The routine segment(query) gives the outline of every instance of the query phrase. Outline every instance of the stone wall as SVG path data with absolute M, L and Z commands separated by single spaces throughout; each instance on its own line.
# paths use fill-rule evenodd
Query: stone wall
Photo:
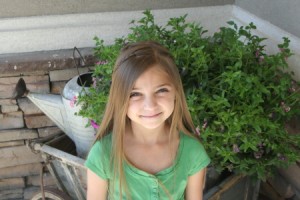
M 33 152 L 25 145 L 25 141 L 31 139 L 45 137 L 49 135 L 62 132 L 47 116 L 25 97 L 14 99 L 12 98 L 16 84 L 21 76 L 25 81 L 30 92 L 60 94 L 66 82 L 71 78 L 78 74 L 77 70 L 75 67 L 72 50 L 60 50 L 54 51 L 30 53 L 2 55 L 0 57 L 0 199 L 30 199 L 35 192 L 40 191 L 40 177 L 41 163 L 42 159 L 40 155 Z M 81 49 L 80 51 L 86 59 L 86 65 L 90 65 L 94 63 L 91 49 Z M 55 182 L 49 173 L 44 174 L 44 185 L 49 186 L 55 186 Z M 80 67 L 79 72 L 89 71 L 89 67 Z

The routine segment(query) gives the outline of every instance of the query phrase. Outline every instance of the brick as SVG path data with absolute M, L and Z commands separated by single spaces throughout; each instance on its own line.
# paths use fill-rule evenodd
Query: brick
M 38 133 L 37 130 L 25 129 L 15 129 L 13 130 L 0 130 L 0 142 L 3 142 L 17 140 L 31 139 L 36 138 L 38 137 Z
M 14 166 L 2 168 L 0 168 L 0 179 L 7 178 L 15 178 L 28 176 L 35 175 L 39 175 L 40 173 L 41 163 L 29 163 L 31 164 L 27 164 Z
M 0 118 L 0 130 L 9 129 L 23 128 L 24 126 L 23 113 L 20 111 L 16 112 L 14 112 L 3 114 L 3 116 L 4 117 Z
M 20 165 L 34 163 L 42 162 L 41 154 L 37 153 L 33 153 L 28 147 L 24 146 L 18 146 L 14 147 L 0 148 L 0 168 L 4 168 L 7 167 Z
M 16 105 L 2 105 L 1 108 L 1 112 L 3 113 L 7 113 L 14 112 L 18 111 L 19 107 Z
M 19 188 L 21 189 L 17 189 L 5 190 L 0 191 L 0 200 L 10 200 L 23 199 L 23 189 Z
M 7 179 L 1 179 L 0 182 L 0 191 L 2 190 L 6 190 L 20 188 L 24 188 L 25 186 L 25 182 L 23 178 L 9 178 Z
M 63 131 L 57 127 L 55 126 L 56 127 L 52 127 L 40 128 L 38 129 L 38 133 L 39 137 L 44 137 L 49 136 L 55 134 L 62 133 Z
M 14 99 L 1 99 L 0 97 L 0 105 L 16 105 L 16 100 Z
M 41 93 L 50 93 L 49 78 L 47 75 L 42 75 L 44 76 L 22 76 L 22 77 L 24 80 L 28 89 L 32 92 Z M 11 98 L 15 95 L 14 92 L 16 85 L 20 78 L 21 77 L 2 77 L 4 78 L 0 78 L 0 98 Z
M 0 148 L 6 147 L 21 146 L 25 144 L 26 143 L 22 140 L 17 140 L 19 141 L 14 141 L 4 142 L 0 142 Z
M 55 126 L 55 123 L 52 121 L 45 115 L 29 115 L 24 117 L 25 123 L 28 129 L 29 128 L 39 128 L 44 127 Z
M 38 107 L 27 98 L 19 98 L 17 101 L 21 110 L 23 111 L 24 115 L 41 114 L 43 113 Z
M 62 94 L 64 88 L 66 83 L 68 82 L 66 81 L 57 81 L 55 82 L 51 82 L 51 93 L 56 94 L 60 94 L 58 95 Z

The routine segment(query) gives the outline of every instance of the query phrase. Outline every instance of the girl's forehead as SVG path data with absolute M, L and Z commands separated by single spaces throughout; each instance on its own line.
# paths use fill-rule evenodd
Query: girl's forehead
M 138 80 L 140 79 L 141 80 L 147 77 L 150 78 L 153 76 L 153 78 L 156 77 L 154 78 L 170 79 L 171 77 L 172 76 L 168 73 L 166 71 L 163 66 L 158 65 L 154 65 L 152 66 L 142 73 L 137 79 Z
M 135 82 L 134 87 L 142 87 L 146 85 L 156 85 L 169 84 L 171 85 L 172 83 L 170 75 L 160 66 L 158 65 L 154 65 L 148 69 L 139 76 Z

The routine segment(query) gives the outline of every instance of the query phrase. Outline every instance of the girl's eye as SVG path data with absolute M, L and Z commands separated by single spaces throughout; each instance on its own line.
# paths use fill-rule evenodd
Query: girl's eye
M 130 95 L 130 98 L 135 97 L 141 96 L 140 95 L 140 93 L 136 92 L 132 92 Z
M 166 88 L 162 88 L 157 91 L 159 93 L 169 92 L 170 91 Z

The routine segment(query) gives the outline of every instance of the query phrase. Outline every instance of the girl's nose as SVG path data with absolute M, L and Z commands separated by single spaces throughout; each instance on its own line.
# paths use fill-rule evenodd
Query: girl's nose
M 148 110 L 151 110 L 155 108 L 157 104 L 156 100 L 154 96 L 147 96 L 149 97 L 145 97 L 144 102 L 144 108 Z

